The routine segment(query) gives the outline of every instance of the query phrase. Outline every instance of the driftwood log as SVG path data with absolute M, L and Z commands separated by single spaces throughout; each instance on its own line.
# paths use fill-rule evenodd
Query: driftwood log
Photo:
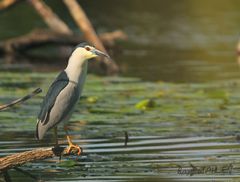
M 0 173 L 4 173 L 6 179 L 7 172 L 6 174 L 5 172 L 9 169 L 14 168 L 24 164 L 28 162 L 31 162 L 36 160 L 40 160 L 53 157 L 56 155 L 58 155 L 56 156 L 66 155 L 66 148 L 60 147 L 56 148 L 41 148 L 35 149 L 31 151 L 27 151 L 15 154 L 0 158 Z M 2 105 L 0 107 L 0 111 L 11 107 L 19 103 L 21 103 L 34 96 L 42 91 L 40 88 L 37 88 L 31 93 L 8 104 Z M 76 153 L 75 149 L 71 152 Z
M 32 48 L 34 48 L 42 46 L 49 44 L 68 45 L 72 46 L 84 41 L 84 37 L 74 34 L 76 35 L 69 35 L 53 32 L 55 31 L 43 30 L 38 29 L 33 31 L 28 34 L 13 38 L 0 42 L 0 52 L 3 54 L 12 54 L 26 51 Z M 125 40 L 127 37 L 125 33 L 119 30 L 113 32 L 101 34 L 99 36 L 101 40 L 107 47 L 111 47 L 114 46 L 114 42 L 117 40 Z
M 63 147 L 59 148 L 59 153 L 55 154 L 57 153 L 52 149 L 54 148 L 39 148 L 29 151 L 18 153 L 4 157 L 0 158 L 0 173 L 2 173 L 8 170 L 22 165 L 28 162 L 32 162 L 34 161 L 41 160 L 49 158 L 53 158 L 55 156 L 64 155 L 77 155 L 77 151 L 75 150 L 71 151 L 71 154 L 67 154 L 67 148 L 61 148 Z
M 63 46 L 61 45 L 75 46 L 79 43 L 85 41 L 83 37 L 79 35 L 69 35 L 53 32 L 55 31 L 43 30 L 35 30 L 30 33 L 19 37 L 9 39 L 5 41 L 0 42 L 0 55 L 5 56 L 10 56 L 14 58 L 15 55 L 23 54 L 27 52 L 33 48 L 36 48 L 47 45 L 56 45 Z M 114 61 L 109 61 L 101 60 L 99 61 L 92 62 L 91 67 L 95 73 L 112 75 L 118 73 L 118 67 Z M 125 33 L 119 30 L 113 32 L 101 34 L 100 33 L 99 37 L 106 47 L 113 48 L 115 44 L 115 41 L 120 40 L 125 40 L 127 37 Z

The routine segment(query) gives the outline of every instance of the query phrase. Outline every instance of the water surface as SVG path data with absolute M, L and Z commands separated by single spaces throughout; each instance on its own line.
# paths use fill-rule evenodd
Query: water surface
M 83 146 L 83 154 L 79 156 L 64 157 L 59 163 L 58 157 L 26 164 L 20 168 L 35 176 L 38 180 L 49 181 L 126 181 L 134 180 L 139 181 L 147 181 L 151 179 L 157 181 L 175 180 L 180 181 L 215 181 L 237 180 L 240 176 L 239 169 L 240 163 L 239 158 L 239 140 L 235 137 L 239 134 L 238 123 L 240 117 L 239 112 L 240 104 L 239 99 L 240 80 L 234 80 L 223 82 L 204 84 L 172 84 L 161 82 L 157 83 L 143 82 L 138 79 L 132 78 L 109 77 L 101 78 L 90 75 L 81 100 L 74 112 L 69 124 L 69 129 L 75 143 Z M 0 113 L 0 157 L 40 147 L 46 147 L 55 145 L 50 131 L 42 142 L 37 142 L 34 136 L 36 118 L 43 94 L 40 95 L 19 106 Z M 0 74 L 1 81 L 0 94 L 1 92 L 0 102 L 5 103 L 26 94 L 39 85 L 45 91 L 55 74 L 29 73 L 22 74 L 5 72 Z M 9 173 L 13 181 L 35 181 L 28 176 L 11 169 Z M 62 145 L 66 145 L 65 133 L 59 126 L 59 135 Z M 125 131 L 129 136 L 129 141 L 125 147 Z

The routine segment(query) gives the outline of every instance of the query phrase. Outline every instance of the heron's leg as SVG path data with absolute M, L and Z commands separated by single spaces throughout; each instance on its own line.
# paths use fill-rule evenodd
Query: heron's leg
M 58 143 L 58 136 L 57 127 L 58 126 L 54 127 L 54 131 L 55 145 L 52 149 L 53 153 L 57 156 L 59 156 L 59 160 L 61 160 L 61 157 L 64 150 L 64 147 L 60 147 L 60 145 Z
M 68 141 L 69 147 L 68 145 L 67 153 L 69 154 L 73 148 L 77 149 L 78 151 L 78 155 L 80 155 L 82 151 L 82 148 L 77 145 L 73 144 L 71 139 L 68 133 L 67 127 L 65 124 L 64 129 L 66 133 L 66 136 Z
M 55 126 L 54 129 L 54 133 L 55 141 L 55 145 L 58 146 L 58 135 L 57 126 Z

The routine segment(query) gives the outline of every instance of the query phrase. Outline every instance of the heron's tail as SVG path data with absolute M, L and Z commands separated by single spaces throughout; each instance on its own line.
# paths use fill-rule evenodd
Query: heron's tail
M 46 127 L 45 127 L 42 125 L 40 120 L 37 121 L 37 122 L 35 135 L 37 139 L 38 140 L 42 140 L 46 132 Z
M 39 121 L 38 119 L 36 127 L 35 136 L 37 139 L 38 141 L 39 139 L 39 134 L 38 129 Z

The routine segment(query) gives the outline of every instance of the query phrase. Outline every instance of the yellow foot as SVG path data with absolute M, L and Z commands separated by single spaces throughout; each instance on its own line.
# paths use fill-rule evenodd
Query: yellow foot
M 80 155 L 82 151 L 82 148 L 77 145 L 74 145 L 71 140 L 70 136 L 67 135 L 68 144 L 69 144 L 67 151 L 67 154 L 71 154 L 69 153 L 73 150 L 71 149 L 75 149 L 74 148 L 78 150 L 78 155 Z

